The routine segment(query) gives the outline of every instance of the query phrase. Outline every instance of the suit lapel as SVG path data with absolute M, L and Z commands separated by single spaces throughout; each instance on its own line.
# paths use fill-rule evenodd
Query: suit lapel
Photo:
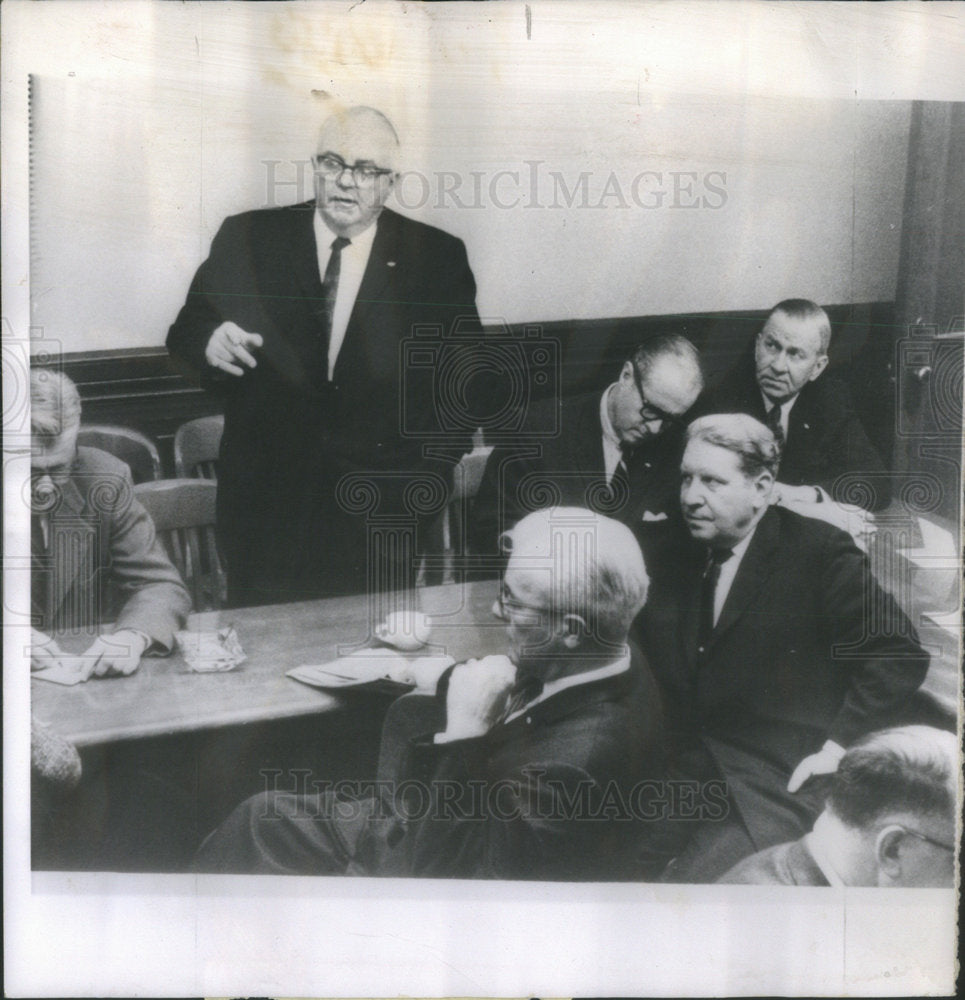
M 759 592 L 775 567 L 774 552 L 778 544 L 779 520 L 774 511 L 769 509 L 759 523 L 749 546 L 741 562 L 710 640 L 712 645 L 742 616 Z
M 385 341 L 385 335 L 398 339 L 399 320 L 391 314 L 398 306 L 398 294 L 393 292 L 390 287 L 398 269 L 404 266 L 400 252 L 400 239 L 396 215 L 386 209 L 380 216 L 365 271 L 355 300 L 335 366 L 335 380 L 338 381 L 354 368 L 365 370 L 389 346 Z M 367 342 L 363 343 L 362 331 L 366 331 Z

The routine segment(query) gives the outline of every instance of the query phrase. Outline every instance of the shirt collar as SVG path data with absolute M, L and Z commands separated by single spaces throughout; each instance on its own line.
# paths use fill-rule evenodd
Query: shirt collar
M 787 418 L 793 405 L 794 406 L 800 394 L 799 392 L 780 405 L 781 418 L 783 420 Z M 769 413 L 776 404 L 761 391 L 761 396 L 764 405 L 765 413 Z
M 816 864 L 832 887 L 842 887 L 846 885 L 832 865 L 827 855 L 823 850 L 820 843 L 820 839 L 811 832 L 805 835 L 804 841 Z
M 336 239 L 337 234 L 333 233 L 325 223 L 317 207 L 313 216 L 313 226 L 316 242 L 319 252 L 327 256 L 331 253 L 331 243 Z M 363 231 L 350 239 L 350 245 L 342 252 L 364 253 L 367 257 L 370 252 L 376 233 L 378 225 L 378 218 L 372 224 Z
M 604 438 L 618 447 L 620 446 L 620 440 L 611 422 L 608 411 L 608 404 L 609 398 L 617 383 L 612 383 L 602 394 L 600 406 L 600 417 L 602 430 Z
M 618 659 L 601 667 L 580 673 L 567 675 L 545 684 L 539 696 L 506 718 L 506 722 L 513 720 L 541 702 L 571 687 L 583 685 L 623 673 L 629 670 L 631 663 L 629 651 Z

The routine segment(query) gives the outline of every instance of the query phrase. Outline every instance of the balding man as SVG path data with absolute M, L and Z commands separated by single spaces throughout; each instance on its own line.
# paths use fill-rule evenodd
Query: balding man
M 727 781 L 731 813 L 717 822 L 680 824 L 677 856 L 666 877 L 678 881 L 714 881 L 743 856 L 806 833 L 821 807 L 821 777 L 833 772 L 846 748 L 859 736 L 896 719 L 922 681 L 929 663 L 909 620 L 873 579 L 867 559 L 843 530 L 771 503 L 780 450 L 770 429 L 744 413 L 700 417 L 688 426 L 681 468 L 680 503 L 688 537 L 652 559 L 653 589 L 642 619 L 647 654 L 665 693 L 676 733 L 677 762 L 684 778 Z
M 584 509 L 554 508 L 529 514 L 512 530 L 510 558 L 500 594 L 512 659 L 498 654 L 456 665 L 438 682 L 439 726 L 408 745 L 397 781 L 382 790 L 382 799 L 339 803 L 330 793 L 311 797 L 269 792 L 247 801 L 203 844 L 195 865 L 200 871 L 320 874 L 418 875 L 442 877 L 588 879 L 631 877 L 639 871 L 631 864 L 639 805 L 633 792 L 651 794 L 662 774 L 662 714 L 652 678 L 640 652 L 626 642 L 629 626 L 647 597 L 648 580 L 641 552 L 628 528 Z
M 31 601 L 33 622 L 32 669 L 74 672 L 77 678 L 133 674 L 144 654 L 170 654 L 176 630 L 183 627 L 191 599 L 157 538 L 152 520 L 134 496 L 130 471 L 124 463 L 99 449 L 76 446 L 81 419 L 81 401 L 75 384 L 60 372 L 37 368 L 30 373 L 31 419 Z M 88 631 L 94 640 L 81 657 L 64 657 L 52 634 Z
M 372 487 L 379 517 L 404 514 L 403 493 L 407 483 L 432 466 L 422 453 L 423 434 L 437 428 L 432 391 L 404 393 L 401 341 L 423 330 L 445 338 L 457 323 L 462 330 L 478 327 L 474 279 L 461 241 L 437 229 L 400 216 L 386 207 L 400 170 L 399 140 L 388 118 L 372 108 L 356 107 L 331 115 L 322 126 L 313 158 L 315 195 L 313 202 L 249 212 L 225 220 L 193 281 L 186 301 L 167 337 L 168 350 L 202 375 L 203 384 L 223 397 L 225 420 L 219 467 L 219 534 L 226 558 L 230 602 L 253 604 L 363 591 L 368 583 L 364 513 L 345 511 L 359 495 L 338 490 L 344 475 L 358 474 Z M 411 581 L 413 566 L 382 565 L 371 584 L 402 586 Z
M 657 334 L 638 344 L 624 361 L 617 377 L 605 390 L 565 399 L 552 399 L 540 404 L 530 423 L 537 428 L 557 427 L 554 436 L 532 436 L 522 431 L 516 444 L 496 448 L 489 458 L 472 514 L 472 548 L 475 555 L 494 555 L 498 537 L 529 511 L 551 502 L 584 506 L 619 520 L 634 529 L 651 521 L 664 521 L 675 506 L 684 416 L 698 397 L 703 384 L 698 352 L 686 338 L 675 334 Z
M 769 426 L 783 449 L 773 500 L 809 516 L 831 517 L 817 506 L 834 498 L 875 510 L 887 505 L 891 492 L 882 461 L 854 411 L 847 385 L 826 371 L 832 331 L 826 311 L 807 299 L 787 299 L 774 306 L 755 340 L 753 357 L 747 356 L 697 403 L 695 414 L 744 412 Z M 866 488 L 858 488 L 854 480 L 866 474 Z M 847 484 L 835 488 L 836 481 L 847 474 Z
M 926 726 L 909 726 L 877 732 L 858 740 L 843 757 L 833 777 L 826 805 L 811 831 L 801 839 L 772 847 L 745 859 L 719 880 L 724 883 L 821 886 L 954 887 L 959 765 L 959 744 L 954 734 Z

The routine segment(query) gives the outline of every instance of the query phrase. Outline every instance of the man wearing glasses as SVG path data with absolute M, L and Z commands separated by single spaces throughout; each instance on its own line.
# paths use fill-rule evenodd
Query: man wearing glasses
M 628 639 L 629 626 L 647 598 L 648 580 L 643 558 L 628 527 L 584 509 L 558 507 L 529 514 L 510 533 L 511 554 L 501 594 L 510 656 L 492 655 L 454 665 L 437 683 L 434 723 L 400 745 L 397 776 L 380 780 L 376 797 L 339 801 L 331 790 L 307 797 L 272 790 L 245 801 L 202 845 L 194 863 L 196 871 L 215 872 L 589 880 L 638 878 L 648 874 L 635 859 L 645 811 L 663 794 L 663 710 L 647 663 Z M 404 697 L 390 711 L 403 709 Z
M 545 402 L 535 415 L 533 427 L 557 426 L 555 437 L 528 437 L 524 431 L 513 445 L 495 449 L 489 458 L 473 511 L 473 552 L 485 556 L 495 553 L 498 538 L 529 511 L 553 503 L 582 506 L 614 518 L 634 529 L 647 522 L 664 520 L 675 509 L 684 416 L 697 399 L 703 385 L 698 353 L 686 337 L 661 333 L 639 344 L 625 361 L 616 380 L 601 392 Z
M 855 743 L 843 757 L 834 776 L 825 808 L 811 832 L 798 840 L 760 851 L 737 865 L 719 881 L 729 883 L 824 886 L 953 887 L 956 849 L 955 822 L 959 768 L 957 741 L 952 733 L 925 726 L 909 726 L 873 733 Z
M 354 107 L 332 115 L 322 126 L 313 159 L 315 196 L 312 202 L 245 213 L 225 220 L 166 340 L 171 353 L 201 375 L 203 385 L 223 398 L 225 425 L 219 465 L 219 532 L 226 559 L 231 604 L 254 604 L 362 591 L 367 582 L 365 514 L 349 514 L 338 484 L 346 474 L 361 474 L 377 496 L 380 516 L 401 512 L 404 485 L 429 468 L 420 434 L 436 427 L 432 392 L 403 393 L 400 342 L 422 328 L 447 336 L 453 327 L 478 329 L 474 281 L 463 242 L 437 229 L 403 217 L 385 207 L 399 174 L 399 141 L 389 120 L 374 108 Z M 409 581 L 411 566 L 382 566 L 380 571 L 398 587 Z

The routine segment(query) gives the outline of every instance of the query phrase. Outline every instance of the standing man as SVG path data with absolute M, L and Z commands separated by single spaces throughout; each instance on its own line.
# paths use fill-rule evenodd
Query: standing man
M 33 620 L 32 669 L 73 667 L 86 679 L 91 676 L 128 675 L 136 670 L 144 653 L 167 654 L 173 648 L 175 631 L 183 626 L 191 601 L 178 573 L 161 547 L 149 515 L 135 498 L 129 469 L 123 462 L 97 449 L 76 446 L 82 408 L 76 386 L 61 372 L 34 369 L 30 374 L 31 410 L 31 599 Z M 97 636 L 83 655 L 66 659 L 50 633 L 88 629 Z
M 695 409 L 699 414 L 743 412 L 769 426 L 783 449 L 779 474 L 774 486 L 774 501 L 802 513 L 822 517 L 819 505 L 832 499 L 856 502 L 869 509 L 880 509 L 889 503 L 890 491 L 882 462 L 853 409 L 849 391 L 843 382 L 826 373 L 832 326 L 825 311 L 813 301 L 789 298 L 774 307 L 755 341 L 753 359 L 746 357 L 717 385 L 706 392 Z M 855 490 L 853 495 L 835 495 L 834 484 L 838 476 L 868 473 L 868 490 Z
M 202 845 L 194 866 L 204 872 L 373 875 L 588 880 L 637 877 L 633 854 L 637 825 L 629 820 L 635 790 L 662 777 L 662 711 L 649 667 L 627 638 L 630 625 L 646 598 L 648 580 L 641 553 L 627 527 L 583 509 L 550 509 L 527 515 L 512 532 L 512 550 L 501 593 L 512 659 L 499 654 L 458 664 L 438 681 L 438 730 L 414 737 L 403 752 L 397 781 L 383 780 L 380 799 L 340 800 L 331 791 L 309 797 L 269 791 L 244 802 Z
M 674 881 L 714 881 L 743 856 L 807 833 L 823 804 L 819 776 L 833 773 L 845 749 L 859 736 L 884 724 L 902 710 L 925 676 L 928 660 L 907 617 L 873 579 L 867 560 L 844 531 L 771 503 L 780 449 L 768 428 L 743 413 L 701 417 L 688 427 L 682 464 L 680 501 L 689 541 L 676 544 L 670 557 L 652 558 L 653 588 L 641 621 L 648 656 L 666 696 L 676 734 L 676 765 L 687 780 L 725 779 L 729 787 L 730 815 L 723 821 L 681 825 L 676 857 L 666 877 Z
M 637 529 L 644 522 L 665 519 L 676 503 L 683 417 L 697 399 L 703 385 L 698 353 L 686 337 L 660 333 L 639 344 L 625 361 L 617 379 L 603 391 L 570 398 L 545 401 L 532 422 L 535 427 L 557 426 L 558 432 L 552 439 L 520 434 L 520 443 L 492 451 L 473 509 L 473 553 L 484 555 L 496 554 L 498 537 L 529 512 L 551 503 L 588 507 Z
M 399 140 L 389 120 L 374 108 L 356 107 L 331 115 L 321 128 L 314 158 L 314 202 L 245 213 L 225 220 L 167 338 L 168 350 L 201 374 L 203 384 L 223 397 L 226 418 L 219 465 L 219 532 L 226 559 L 230 602 L 253 604 L 364 590 L 368 584 L 365 515 L 347 513 L 337 487 L 343 476 L 355 472 L 370 477 L 381 514 L 402 513 L 405 484 L 431 465 L 422 455 L 421 433 L 437 427 L 432 393 L 404 394 L 400 342 L 422 328 L 446 337 L 458 320 L 477 328 L 474 279 L 461 241 L 439 230 L 405 218 L 385 207 L 399 173 Z M 414 567 L 403 566 L 402 577 L 411 579 Z

